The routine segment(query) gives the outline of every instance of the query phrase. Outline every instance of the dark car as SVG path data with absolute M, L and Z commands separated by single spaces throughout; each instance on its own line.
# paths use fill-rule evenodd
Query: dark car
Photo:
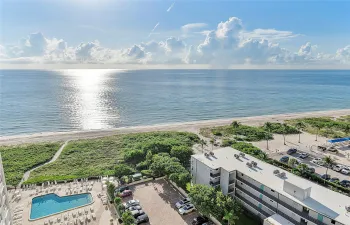
M 131 212 L 135 219 L 142 215 L 143 215 L 146 213 L 142 210 L 134 210 L 136 211 L 131 211 Z
M 324 174 L 320 176 L 322 179 L 329 180 L 331 179 L 331 176 L 328 174 Z
M 130 190 L 128 186 L 124 186 L 120 187 L 114 190 L 116 191 L 114 192 L 117 197 L 118 193 L 123 192 L 126 190 Z
M 132 191 L 130 190 L 125 190 L 117 194 L 121 197 L 125 197 L 130 196 L 132 195 Z
M 139 216 L 136 218 L 136 224 L 138 224 L 145 223 L 149 221 L 149 218 L 147 214 L 143 214 Z
M 192 222 L 192 225 L 201 225 L 209 221 L 209 219 L 207 217 L 199 216 L 195 218 L 194 218 Z
M 284 156 L 280 158 L 280 162 L 284 162 L 285 163 L 289 161 L 289 157 L 288 156 Z
M 287 153 L 288 154 L 290 155 L 296 153 L 297 151 L 297 149 L 293 148 L 292 148 L 288 150 Z
M 335 183 L 333 182 L 339 181 L 339 178 L 334 177 L 329 180 L 329 181 Z
M 350 181 L 348 180 L 343 180 L 338 183 L 344 187 L 350 187 Z

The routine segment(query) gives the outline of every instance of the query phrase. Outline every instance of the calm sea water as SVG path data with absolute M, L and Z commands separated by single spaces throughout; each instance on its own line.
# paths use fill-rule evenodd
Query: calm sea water
M 254 70 L 142 70 L 132 71 L 110 70 L 71 70 L 49 71 L 21 70 L 0 70 L 0 136 L 42 132 L 79 130 L 100 129 L 118 127 L 223 118 L 321 110 L 350 108 L 350 71 Z

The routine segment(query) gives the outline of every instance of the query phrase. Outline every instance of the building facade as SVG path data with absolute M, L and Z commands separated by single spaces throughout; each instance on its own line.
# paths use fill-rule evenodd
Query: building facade
M 332 191 L 274 166 L 259 160 L 251 156 L 245 155 L 238 151 L 228 147 L 222 149 L 216 150 L 210 154 L 193 155 L 191 158 L 191 164 L 192 182 L 195 184 L 203 184 L 214 187 L 220 187 L 224 194 L 230 195 L 242 203 L 244 207 L 253 213 L 264 219 L 277 214 L 293 224 L 308 225 L 350 225 L 350 214 L 345 207 L 350 205 L 350 197 Z
M 12 225 L 12 220 L 10 208 L 9 203 L 9 199 L 8 197 L 6 184 L 3 167 L 1 155 L 0 156 L 0 225 Z

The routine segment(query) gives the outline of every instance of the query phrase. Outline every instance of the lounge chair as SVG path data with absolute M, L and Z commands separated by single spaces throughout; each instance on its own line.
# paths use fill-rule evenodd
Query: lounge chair
M 86 219 L 87 217 L 87 221 L 91 221 L 91 219 L 90 215 L 87 215 Z
M 94 212 L 94 208 L 92 207 L 90 207 L 90 211 L 93 212 Z
M 81 217 L 79 218 L 80 224 L 83 224 L 84 222 L 83 218 Z
M 92 215 L 92 219 L 95 220 L 96 218 L 96 217 L 95 213 L 90 214 Z

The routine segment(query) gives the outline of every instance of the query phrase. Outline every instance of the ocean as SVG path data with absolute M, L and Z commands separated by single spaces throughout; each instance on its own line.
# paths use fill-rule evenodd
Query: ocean
M 140 125 L 146 125 L 225 118 L 312 111 L 350 108 L 350 71 L 329 70 L 156 70 L 56 70 L 52 71 L 38 70 L 0 70 L 0 136 L 47 132 L 102 129 Z

